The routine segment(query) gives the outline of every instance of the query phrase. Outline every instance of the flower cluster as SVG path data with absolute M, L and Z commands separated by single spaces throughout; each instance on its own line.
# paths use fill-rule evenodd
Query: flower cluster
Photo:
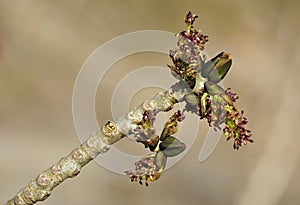
M 254 142 L 251 138 L 251 132 L 245 128 L 247 121 L 243 114 L 243 111 L 239 112 L 234 104 L 239 97 L 229 89 L 225 90 L 220 86 L 218 84 L 227 74 L 232 64 L 232 60 L 229 53 L 221 52 L 213 58 L 207 61 L 203 52 L 205 43 L 208 41 L 208 36 L 203 34 L 200 30 L 194 29 L 193 24 L 198 16 L 189 12 L 184 20 L 187 25 L 187 29 L 177 34 L 178 40 L 178 48 L 170 51 L 170 56 L 173 62 L 174 66 L 169 66 L 172 72 L 180 79 L 186 82 L 194 92 L 185 96 L 186 106 L 186 110 L 199 115 L 201 119 L 206 119 L 211 127 L 221 130 L 221 124 L 225 125 L 223 131 L 228 140 L 232 138 L 234 139 L 233 149 L 237 149 L 248 142 Z
M 234 94 L 231 90 L 231 88 L 227 88 L 225 91 L 226 95 L 229 97 L 232 102 L 236 102 L 239 98 L 239 97 L 235 92 Z
M 194 14 L 193 14 L 189 11 L 186 17 L 185 18 L 185 22 L 187 25 L 187 30 L 179 33 L 187 39 L 188 39 L 194 44 L 195 44 L 200 47 L 199 48 L 200 50 L 204 50 L 205 43 L 208 41 L 208 36 L 203 34 L 201 31 L 194 28 L 193 25 L 194 22 L 198 16 Z
M 221 130 L 220 125 L 224 123 L 225 127 L 223 128 L 223 132 L 227 139 L 227 140 L 234 139 L 233 148 L 237 150 L 244 144 L 246 145 L 249 141 L 251 143 L 255 142 L 251 138 L 251 131 L 245 128 L 248 122 L 247 118 L 244 115 L 244 111 L 239 112 L 235 107 L 233 103 L 239 98 L 239 97 L 228 88 L 225 92 L 225 94 L 212 95 L 206 100 L 207 104 L 206 105 L 207 109 L 205 115 L 202 117 L 206 118 L 210 126 L 212 126 L 216 129 L 217 128 Z
M 155 151 L 156 152 L 142 158 L 142 159 L 135 163 L 135 171 L 128 170 L 124 173 L 129 176 L 132 182 L 137 181 L 142 185 L 144 180 L 147 187 L 148 186 L 148 182 L 157 180 L 161 175 L 162 171 L 165 167 L 167 159 L 167 157 L 171 157 L 176 156 L 186 149 L 186 145 L 171 135 L 174 135 L 177 131 L 178 122 L 184 121 L 184 116 L 182 111 L 178 111 L 173 114 L 168 120 L 165 124 L 164 128 L 159 139 L 157 135 L 152 135 L 156 137 L 148 138 L 146 136 L 145 141 L 136 141 L 144 143 L 145 147 L 149 147 L 151 151 Z M 150 113 L 145 113 L 141 124 L 147 124 L 151 118 L 149 116 Z M 142 135 L 142 133 L 139 134 Z M 150 143 L 153 142 L 153 144 Z
M 229 141 L 232 137 L 234 140 L 233 148 L 237 150 L 244 144 L 246 145 L 248 142 L 252 143 L 255 141 L 249 137 L 252 135 L 250 130 L 246 129 L 245 127 L 248 122 L 247 118 L 244 115 L 244 111 L 238 112 L 236 108 L 233 106 L 227 106 L 226 109 L 226 119 L 225 126 L 223 130 L 224 134 L 227 138 Z M 226 90 L 226 92 L 227 96 L 234 102 L 239 98 L 236 93 L 231 92 L 230 88 Z
M 208 36 L 203 34 L 200 30 L 195 29 L 193 26 L 194 21 L 198 16 L 193 14 L 190 12 L 186 15 L 185 21 L 187 25 L 187 29 L 175 35 L 179 38 L 177 44 L 179 48 L 171 50 L 169 54 L 172 60 L 173 65 L 168 65 L 171 70 L 172 74 L 177 78 L 184 81 L 192 87 L 193 87 L 195 83 L 195 79 L 197 72 L 199 72 L 202 66 L 204 60 L 203 51 L 205 43 L 208 41 Z
M 169 55 L 174 65 L 168 65 L 172 73 L 179 81 L 176 85 L 182 84 L 190 90 L 182 99 L 186 104 L 184 111 L 176 111 L 167 121 L 160 136 L 156 134 L 154 123 L 156 115 L 156 111 L 145 111 L 141 121 L 136 123 L 136 127 L 132 132 L 136 141 L 144 144 L 145 148 L 149 148 L 153 153 L 144 157 L 135 164 L 135 171 L 127 171 L 125 172 L 130 178 L 132 182 L 137 181 L 142 185 L 144 180 L 147 187 L 149 182 L 157 180 L 161 176 L 162 172 L 166 165 L 167 158 L 176 156 L 185 150 L 186 145 L 174 137 L 178 128 L 178 123 L 185 119 L 184 112 L 185 111 L 191 112 L 200 116 L 200 119 L 206 119 L 209 125 L 216 130 L 221 130 L 223 127 L 223 132 L 227 140 L 234 139 L 233 148 L 237 150 L 243 145 L 254 141 L 251 137 L 251 131 L 245 128 L 248 122 L 243 111 L 239 112 L 234 103 L 238 100 L 238 96 L 229 89 L 225 90 L 217 83 L 222 81 L 227 74 L 232 64 L 232 60 L 229 53 L 221 52 L 213 58 L 208 61 L 203 51 L 205 45 L 208 40 L 208 36 L 203 34 L 200 30 L 195 29 L 193 25 L 198 16 L 189 11 L 184 20 L 188 28 L 175 35 L 178 37 L 177 48 L 170 51 Z M 173 86 L 172 89 L 182 89 L 182 86 Z
M 203 117 L 207 119 L 209 126 L 213 126 L 216 131 L 216 128 L 221 129 L 220 126 L 220 125 L 224 123 L 226 118 L 226 111 L 224 108 L 227 104 L 227 103 L 223 98 L 221 95 L 212 95 L 214 96 L 210 96 L 206 101 L 206 109 L 207 109 L 204 116 Z
M 247 118 L 243 116 L 244 112 L 243 111 L 239 112 L 235 110 L 232 109 L 227 111 L 226 118 L 225 128 L 223 130 L 224 134 L 227 138 L 227 140 L 233 138 L 234 140 L 233 148 L 237 150 L 244 144 L 246 145 L 248 142 L 252 143 L 255 141 L 249 137 L 251 137 L 251 131 L 245 128 L 245 126 L 248 122 Z
M 135 171 L 130 171 L 132 170 L 126 171 L 125 170 L 126 175 L 130 176 L 131 182 L 138 181 L 142 186 L 143 182 L 144 181 L 145 181 L 145 185 L 148 186 L 148 182 L 157 180 L 161 175 L 162 171 L 162 169 L 157 166 L 155 162 L 155 154 L 151 154 L 142 158 L 142 159 L 135 163 Z
M 197 17 L 198 19 L 198 15 L 194 14 L 193 15 L 191 11 L 189 11 L 184 20 L 187 25 L 190 26 L 188 25 L 193 25 L 193 24 L 196 19 Z

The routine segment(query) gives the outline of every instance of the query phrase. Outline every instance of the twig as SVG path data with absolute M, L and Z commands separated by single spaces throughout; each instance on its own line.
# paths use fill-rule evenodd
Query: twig
M 128 135 L 131 130 L 135 128 L 137 123 L 142 122 L 143 114 L 146 111 L 166 112 L 172 109 L 175 103 L 179 102 L 187 94 L 191 92 L 191 89 L 183 82 L 179 82 L 172 86 L 169 90 L 159 93 L 151 99 L 146 101 L 141 105 L 119 119 L 115 122 L 109 121 L 98 131 L 94 133 L 82 144 L 73 150 L 67 157 L 63 158 L 58 162 L 43 172 L 34 179 L 30 181 L 28 185 L 22 189 L 10 200 L 5 205 L 26 205 L 35 204 L 36 202 L 46 200 L 50 195 L 52 190 L 68 178 L 72 178 L 78 175 L 82 167 L 88 163 L 98 155 L 107 152 L 112 144 L 120 140 L 125 136 Z

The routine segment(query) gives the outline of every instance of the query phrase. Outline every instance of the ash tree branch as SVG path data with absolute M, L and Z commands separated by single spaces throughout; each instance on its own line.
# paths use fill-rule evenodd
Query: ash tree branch
M 43 172 L 22 189 L 10 200 L 5 204 L 10 205 L 29 205 L 44 200 L 50 196 L 52 190 L 65 180 L 76 176 L 84 166 L 98 155 L 107 152 L 112 144 L 120 140 L 126 136 L 131 137 L 133 133 L 143 124 L 145 114 L 153 113 L 166 112 L 172 110 L 175 104 L 183 101 L 186 103 L 185 110 L 196 114 L 202 119 L 207 119 L 209 126 L 219 129 L 221 124 L 225 124 L 223 131 L 228 140 L 233 139 L 233 148 L 237 150 L 243 145 L 254 142 L 251 136 L 251 131 L 245 128 L 248 121 L 244 115 L 244 111 L 239 111 L 235 105 L 238 96 L 229 89 L 224 90 L 218 83 L 226 76 L 232 64 L 232 59 L 228 53 L 222 52 L 208 61 L 206 60 L 207 56 L 203 53 L 205 43 L 208 41 L 208 36 L 203 34 L 201 31 L 194 28 L 193 23 L 198 16 L 190 12 L 186 15 L 185 22 L 188 29 L 177 34 L 178 40 L 178 48 L 170 51 L 169 55 L 172 59 L 173 65 L 168 65 L 172 74 L 180 81 L 172 85 L 170 89 L 159 93 L 151 99 L 147 100 L 139 106 L 123 116 L 115 122 L 109 121 L 98 131 L 94 133 L 82 144 L 73 150 L 67 157 L 63 158 L 51 167 Z M 162 168 L 167 156 L 166 151 L 171 141 L 176 139 L 172 136 L 168 136 L 169 132 L 172 133 L 176 131 L 167 129 L 167 133 L 160 138 L 155 136 L 157 146 L 158 140 L 162 141 L 159 145 L 160 150 L 156 152 L 155 159 L 147 157 L 141 161 L 136 171 L 142 171 L 142 174 L 127 171 L 132 181 L 140 181 L 145 178 L 147 186 L 148 177 L 151 181 L 158 179 L 159 175 L 155 176 L 154 178 L 145 171 L 143 165 L 152 165 L 150 172 L 155 166 Z M 173 145 L 180 149 L 176 150 L 177 155 L 182 149 L 182 143 L 178 142 Z M 138 135 L 133 134 L 133 138 L 138 142 L 141 142 Z M 169 156 L 174 155 L 174 152 L 169 152 Z M 145 147 L 148 145 L 146 140 Z
M 76 148 L 67 156 L 61 159 L 55 164 L 41 173 L 34 179 L 29 182 L 28 185 L 23 188 L 11 199 L 5 205 L 29 205 L 34 204 L 39 201 L 43 201 L 49 197 L 53 189 L 67 179 L 77 176 L 82 168 L 97 156 L 108 151 L 111 145 L 120 140 L 129 134 L 130 130 L 135 128 L 136 124 L 142 120 L 144 111 L 165 112 L 171 110 L 176 103 L 182 101 L 183 97 L 191 92 L 190 87 L 182 81 L 180 81 L 172 86 L 170 89 L 159 93 L 151 99 L 147 100 L 139 106 L 123 116 L 115 122 L 109 121 L 98 131 L 94 133 L 82 144 Z

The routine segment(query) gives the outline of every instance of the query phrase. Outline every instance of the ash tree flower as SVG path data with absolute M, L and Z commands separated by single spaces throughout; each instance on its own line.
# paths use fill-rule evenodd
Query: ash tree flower
M 138 123 L 136 129 L 131 133 L 135 135 L 136 141 L 144 144 L 145 148 L 149 148 L 152 153 L 144 157 L 135 164 L 135 171 L 126 171 L 125 173 L 130 176 L 131 181 L 137 181 L 142 185 L 144 180 L 147 187 L 149 182 L 157 180 L 161 175 L 167 163 L 167 158 L 177 156 L 185 150 L 186 145 L 175 137 L 178 127 L 178 123 L 184 120 L 184 112 L 191 112 L 199 116 L 200 119 L 206 119 L 210 127 L 221 130 L 221 125 L 224 124 L 223 133 L 227 140 L 233 139 L 233 149 L 237 150 L 243 145 L 254 142 L 251 136 L 251 131 L 246 128 L 248 121 L 244 115 L 244 111 L 239 111 L 235 104 L 239 97 L 229 89 L 224 90 L 219 84 L 225 77 L 228 73 L 232 64 L 230 53 L 222 52 L 208 61 L 204 51 L 205 45 L 208 41 L 208 36 L 203 34 L 201 30 L 196 29 L 193 25 L 198 16 L 189 11 L 184 20 L 187 26 L 186 30 L 180 32 L 175 36 L 178 38 L 177 45 L 179 47 L 170 50 L 169 55 L 173 64 L 168 66 L 173 76 L 178 79 L 180 83 L 186 83 L 192 91 L 184 96 L 185 107 L 183 111 L 177 111 L 168 119 L 160 136 L 156 134 L 154 124 L 156 112 L 154 111 L 144 113 L 142 121 Z
M 144 180 L 146 186 L 148 186 L 148 182 L 157 180 L 161 176 L 162 172 L 166 165 L 167 159 L 168 157 L 172 157 L 176 156 L 185 150 L 186 146 L 185 144 L 181 142 L 173 136 L 177 131 L 178 123 L 183 121 L 185 118 L 183 113 L 179 110 L 173 114 L 168 120 L 165 124 L 164 128 L 159 138 L 155 134 L 155 143 L 151 145 L 149 142 L 154 138 L 149 138 L 145 141 L 137 141 L 142 143 L 154 153 L 148 155 L 142 158 L 142 159 L 135 163 L 135 171 L 129 170 L 124 173 L 129 176 L 132 182 L 136 181 L 142 185 Z M 149 125 L 153 123 L 147 123 L 149 117 L 143 117 L 143 123 L 144 123 Z
M 248 122 L 243 111 L 239 112 L 237 108 L 234 104 L 238 98 L 236 94 L 232 93 L 230 89 L 224 90 L 218 83 L 222 81 L 227 74 L 232 64 L 232 60 L 229 53 L 223 52 L 220 53 L 210 60 L 206 61 L 207 57 L 203 52 L 205 45 L 208 40 L 208 36 L 204 34 L 199 30 L 195 29 L 193 25 L 198 16 L 189 12 L 188 13 L 185 18 L 185 22 L 187 25 L 187 29 L 178 33 L 177 35 L 178 39 L 177 48 L 170 51 L 170 56 L 174 65 L 168 65 L 172 72 L 178 79 L 187 83 L 194 92 L 185 96 L 186 106 L 186 110 L 198 114 L 201 119 L 206 119 L 209 125 L 219 130 L 221 124 L 225 124 L 225 127 L 223 131 L 228 140 L 232 138 L 234 139 L 234 149 L 239 149 L 239 147 L 248 142 L 254 142 L 251 138 L 251 131 L 246 129 L 245 127 Z
M 142 158 L 142 159 L 135 163 L 135 171 L 131 171 L 131 170 L 124 172 L 130 177 L 131 181 L 131 182 L 138 181 L 142 186 L 143 182 L 144 181 L 145 181 L 145 185 L 148 186 L 148 182 L 157 180 L 161 176 L 162 170 L 162 168 L 160 168 L 156 165 L 155 160 L 155 154 L 151 154 Z

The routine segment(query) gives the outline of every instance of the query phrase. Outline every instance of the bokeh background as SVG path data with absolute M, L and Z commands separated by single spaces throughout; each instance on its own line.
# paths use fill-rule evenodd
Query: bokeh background
M 255 143 L 244 147 L 238 152 L 232 150 L 232 144 L 222 140 L 211 157 L 203 163 L 196 161 L 207 130 L 206 123 L 202 122 L 198 137 L 191 150 L 177 165 L 166 171 L 159 181 L 151 184 L 148 188 L 130 183 L 128 178 L 108 171 L 93 162 L 83 169 L 79 176 L 60 185 L 43 204 L 105 204 L 109 205 L 124 204 L 161 204 L 248 205 L 252 204 L 267 205 L 287 204 L 291 205 L 300 203 L 300 180 L 299 119 L 299 86 L 298 81 L 300 61 L 300 2 L 296 0 L 240 0 L 213 0 L 209 1 L 197 0 L 184 1 L 134 0 L 79 0 L 75 1 L 39 0 L 13 1 L 0 0 L 0 203 L 3 203 L 11 197 L 32 178 L 67 154 L 79 143 L 72 120 L 72 93 L 77 74 L 85 60 L 95 49 L 106 41 L 125 33 L 145 29 L 165 30 L 176 33 L 184 27 L 183 18 L 189 9 L 200 16 L 196 24 L 211 37 L 206 50 L 210 57 L 224 50 L 231 53 L 234 60 L 233 66 L 223 85 L 232 87 L 240 96 L 238 106 L 246 111 L 249 121 L 249 127 L 253 132 Z M 115 67 L 115 75 L 109 75 L 97 94 L 97 112 L 99 124 L 111 118 L 109 100 L 114 84 L 108 82 L 115 82 L 124 71 L 148 65 L 165 65 L 170 62 L 167 55 L 149 54 L 132 56 L 118 63 Z M 134 96 L 140 100 L 142 95 L 150 98 L 156 89 Z M 117 146 L 122 147 L 122 141 Z

